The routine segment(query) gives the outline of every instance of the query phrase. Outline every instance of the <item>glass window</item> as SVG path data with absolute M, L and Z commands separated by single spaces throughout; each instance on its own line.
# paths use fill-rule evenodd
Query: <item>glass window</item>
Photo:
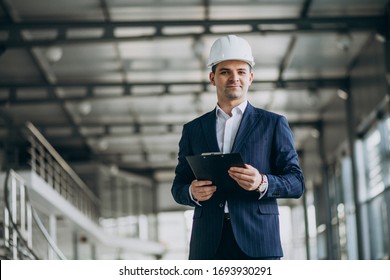
M 383 153 L 387 156 L 384 157 L 384 167 L 385 165 L 384 174 L 384 179 L 385 185 L 386 187 L 390 187 L 390 116 L 388 116 L 384 123 L 384 139 L 385 139 L 384 143 L 385 147 L 385 152 Z
M 371 259 L 383 259 L 386 255 L 385 250 L 385 246 L 384 246 L 386 242 L 388 237 L 384 236 L 387 234 L 387 220 L 386 207 L 385 202 L 384 195 L 381 195 L 369 202 L 369 221 L 370 237 Z
M 379 122 L 377 126 L 370 131 L 363 140 L 364 160 L 367 194 L 363 199 L 367 206 L 367 223 L 369 227 L 369 237 L 368 239 L 371 259 L 378 259 L 387 258 L 389 254 L 387 251 L 389 240 L 389 206 L 388 208 L 389 201 L 386 197 L 385 189 L 389 186 L 389 176 L 390 166 L 389 162 L 390 146 L 390 116 Z
M 385 128 L 386 126 L 387 142 L 386 140 L 387 145 L 387 149 L 390 150 L 390 116 L 388 116 L 386 121 L 385 124 L 386 122 Z
M 380 142 L 381 144 L 381 135 L 378 129 L 375 129 L 368 134 L 364 142 L 365 142 L 366 174 L 370 197 L 374 196 L 384 190 L 384 184 L 382 172 L 381 155 Z

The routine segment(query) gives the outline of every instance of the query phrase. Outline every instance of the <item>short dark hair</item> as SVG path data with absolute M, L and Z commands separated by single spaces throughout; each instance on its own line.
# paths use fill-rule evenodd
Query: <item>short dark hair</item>
M 211 69 L 213 74 L 215 74 L 216 70 L 216 64 L 214 64 Z
M 212 66 L 211 70 L 214 75 L 216 71 L 216 68 L 217 64 L 216 64 Z M 252 71 L 252 66 L 249 64 L 248 63 L 250 70 L 251 73 Z

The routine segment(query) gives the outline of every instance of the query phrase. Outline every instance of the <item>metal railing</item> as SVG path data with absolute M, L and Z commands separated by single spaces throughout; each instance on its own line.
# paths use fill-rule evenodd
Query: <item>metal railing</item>
M 66 258 L 46 229 L 39 215 L 32 205 L 28 198 L 28 194 L 25 184 L 24 179 L 13 170 L 9 170 L 6 175 L 4 183 L 4 200 L 5 204 L 4 213 L 4 245 L 7 253 L 5 257 L 8 259 L 66 259 Z
M 86 185 L 74 171 L 56 151 L 32 123 L 28 122 L 26 125 L 27 129 L 27 138 L 30 144 L 29 152 L 31 157 L 30 162 L 31 168 L 51 186 L 63 197 L 74 206 L 93 221 L 98 222 L 100 205 L 100 201 L 96 196 Z

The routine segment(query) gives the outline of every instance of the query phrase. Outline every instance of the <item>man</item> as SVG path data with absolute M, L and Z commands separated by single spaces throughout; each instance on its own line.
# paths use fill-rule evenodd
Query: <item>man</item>
M 298 198 L 304 193 L 304 179 L 294 147 L 292 134 L 286 119 L 279 115 L 252 106 L 247 100 L 248 89 L 254 78 L 252 68 L 254 64 L 251 48 L 246 40 L 230 34 L 215 41 L 210 51 L 209 66 L 212 70 L 209 75 L 210 82 L 216 87 L 218 104 L 214 110 L 184 125 L 181 139 L 179 145 L 178 164 L 175 171 L 176 175 L 172 187 L 172 194 L 176 202 L 195 207 L 190 245 L 189 259 L 280 259 L 283 255 L 280 236 L 277 198 Z M 196 180 L 185 157 L 189 155 L 199 155 L 206 152 L 240 153 L 245 163 L 245 167 L 231 167 L 228 172 L 237 184 L 226 191 L 227 186 L 215 185 L 210 180 Z

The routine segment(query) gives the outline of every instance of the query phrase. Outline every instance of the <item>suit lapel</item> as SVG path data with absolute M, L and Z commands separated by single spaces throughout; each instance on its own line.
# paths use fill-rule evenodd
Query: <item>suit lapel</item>
M 232 152 L 239 152 L 242 147 L 242 146 L 249 135 L 255 128 L 255 127 L 260 119 L 261 114 L 257 113 L 255 109 L 252 105 L 248 103 L 247 108 L 246 108 L 237 133 L 234 143 L 233 142 Z
M 201 123 L 202 125 L 203 132 L 205 136 L 210 152 L 220 152 L 217 140 L 216 131 L 216 109 L 215 109 L 212 111 L 202 119 Z

